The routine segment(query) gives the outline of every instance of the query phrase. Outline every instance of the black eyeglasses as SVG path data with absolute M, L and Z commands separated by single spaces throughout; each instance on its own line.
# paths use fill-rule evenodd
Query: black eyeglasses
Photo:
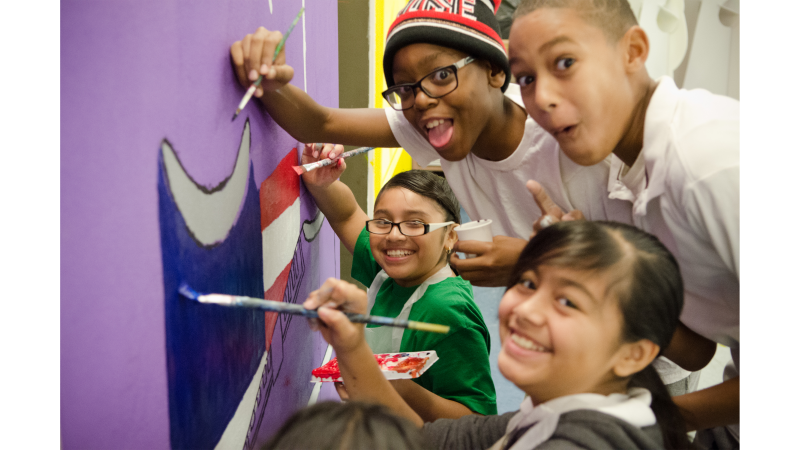
M 471 57 L 467 57 L 449 66 L 439 68 L 424 77 L 416 83 L 406 83 L 392 86 L 381 94 L 387 101 L 393 109 L 400 111 L 410 109 L 414 104 L 416 96 L 416 89 L 419 88 L 430 98 L 440 98 L 454 91 L 458 86 L 457 70 L 476 60 Z
M 442 223 L 426 223 L 418 221 L 408 221 L 396 223 L 384 219 L 366 220 L 366 228 L 368 232 L 372 234 L 385 235 L 389 234 L 394 226 L 397 226 L 401 234 L 412 237 L 424 235 L 430 232 L 454 223 L 456 223 L 451 221 Z

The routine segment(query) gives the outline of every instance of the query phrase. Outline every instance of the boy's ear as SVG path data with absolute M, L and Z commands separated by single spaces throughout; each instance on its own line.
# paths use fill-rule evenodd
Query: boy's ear
M 502 88 L 505 82 L 506 75 L 502 68 L 492 63 L 488 63 L 490 67 L 490 86 L 497 88 Z
M 640 26 L 632 26 L 621 39 L 621 43 L 624 47 L 625 63 L 627 73 L 634 73 L 644 68 L 649 52 L 649 41 L 646 33 Z
M 658 345 L 647 339 L 642 339 L 638 341 L 624 344 L 620 350 L 619 357 L 613 368 L 615 375 L 621 378 L 626 378 L 642 370 L 654 360 L 658 355 L 660 348 Z

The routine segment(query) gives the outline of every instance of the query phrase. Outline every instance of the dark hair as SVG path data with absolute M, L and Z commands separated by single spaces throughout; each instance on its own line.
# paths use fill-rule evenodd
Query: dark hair
M 424 441 L 421 431 L 409 421 L 392 413 L 389 409 L 381 405 L 354 401 L 342 402 L 320 402 L 310 407 L 304 408 L 294 413 L 262 448 L 262 450 L 286 450 L 307 449 L 330 450 L 411 450 L 432 448 Z
M 513 21 L 540 8 L 574 8 L 584 20 L 602 30 L 610 42 L 618 42 L 627 31 L 633 26 L 639 24 L 631 8 L 628 0 L 522 0 L 513 16 Z
M 460 213 L 460 205 L 455 195 L 445 179 L 429 171 L 423 170 L 409 170 L 411 171 L 402 172 L 391 178 L 381 189 L 376 199 L 375 203 L 377 203 L 384 192 L 392 188 L 400 187 L 433 200 L 441 207 L 446 217 L 446 221 L 452 221 L 458 224 L 461 224 Z
M 569 268 L 579 270 L 614 273 L 620 276 L 609 285 L 617 294 L 623 321 L 622 338 L 624 342 L 633 342 L 643 339 L 650 340 L 659 346 L 662 352 L 669 344 L 678 325 L 683 303 L 683 285 L 677 261 L 669 251 L 657 238 L 632 226 L 619 223 L 580 220 L 556 223 L 538 232 L 524 248 L 510 278 L 509 289 L 520 281 L 523 273 L 543 265 Z M 667 448 L 687 448 L 689 444 L 683 419 L 660 378 L 651 364 L 631 378 L 628 386 L 646 388 L 651 392 L 653 399 L 651 407 L 655 414 Z

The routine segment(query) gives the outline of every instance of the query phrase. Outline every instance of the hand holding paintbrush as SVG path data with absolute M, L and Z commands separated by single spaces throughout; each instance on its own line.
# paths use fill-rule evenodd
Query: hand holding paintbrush
M 344 151 L 343 145 L 323 144 L 305 144 L 302 151 L 301 158 L 301 164 L 305 165 L 310 164 L 318 164 L 322 162 L 331 161 L 331 163 L 323 167 L 304 173 L 295 169 L 298 174 L 302 175 L 304 183 L 308 189 L 325 189 L 338 180 L 346 168 L 346 164 L 344 159 L 337 159 Z M 304 166 L 293 166 L 297 168 L 301 168 Z
M 363 147 L 341 153 L 341 145 L 337 146 L 333 146 L 332 150 L 325 152 L 326 149 L 332 146 L 332 144 L 306 144 L 306 148 L 311 147 L 312 151 L 312 157 L 316 158 L 319 153 L 321 156 L 319 160 L 311 162 L 306 162 L 307 153 L 304 148 L 303 157 L 303 166 L 293 166 L 293 168 L 299 176 L 318 169 L 330 166 L 336 166 L 332 169 L 337 173 L 336 178 L 342 173 L 345 167 L 344 159 L 374 150 L 374 147 Z M 317 152 L 319 147 L 322 152 Z M 332 183 L 332 179 L 328 184 Z
M 329 311 L 327 307 L 341 306 L 347 309 L 343 312 L 339 311 L 335 313 L 333 317 L 354 323 L 366 323 L 393 327 L 406 328 L 430 332 L 448 334 L 449 326 L 370 315 L 349 311 L 353 310 L 366 310 L 366 299 L 354 294 L 365 294 L 354 286 L 336 279 L 329 279 L 323 287 L 312 293 L 306 303 L 316 306 L 312 308 L 295 304 L 236 295 L 211 293 L 207 294 L 197 292 L 186 283 L 181 284 L 178 291 L 186 298 L 204 304 L 208 304 L 231 307 L 258 309 L 285 314 L 300 315 L 312 320 L 318 318 L 322 318 L 324 323 L 328 323 L 326 320 L 333 311 Z M 341 285 L 347 287 L 347 295 L 335 295 L 343 289 Z M 316 309 L 324 304 L 321 312 Z
M 311 321 L 312 328 L 319 330 L 325 340 L 336 349 L 337 353 L 352 350 L 365 341 L 364 334 L 364 327 L 350 322 L 341 311 L 360 314 L 367 314 L 367 297 L 366 292 L 347 282 L 330 277 L 319 289 L 310 293 L 303 306 L 308 309 L 316 309 L 319 315 L 319 319 Z
M 263 95 L 264 89 L 276 90 L 289 82 L 293 77 L 293 68 L 285 64 L 285 58 L 284 45 L 303 13 L 305 8 L 301 8 L 285 35 L 275 31 L 270 31 L 260 26 L 256 33 L 246 35 L 244 39 L 233 44 L 230 51 L 232 60 L 239 83 L 243 86 L 250 86 L 238 106 L 232 120 L 235 119 L 254 94 L 258 99 Z

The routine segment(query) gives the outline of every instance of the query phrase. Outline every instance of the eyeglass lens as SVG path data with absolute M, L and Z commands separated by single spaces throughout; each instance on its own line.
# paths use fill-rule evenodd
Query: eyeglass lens
M 387 90 L 385 97 L 392 107 L 396 109 L 408 109 L 413 106 L 415 99 L 415 87 L 418 86 L 431 98 L 439 98 L 450 93 L 456 89 L 458 85 L 456 73 L 454 67 L 447 67 L 438 70 L 428 75 L 414 85 L 400 85 Z
M 402 222 L 395 224 L 391 222 L 382 220 L 375 220 L 367 222 L 367 231 L 376 234 L 389 234 L 393 226 L 397 225 L 400 231 L 400 233 L 409 236 L 416 236 L 424 234 L 425 230 L 425 224 L 418 222 Z

